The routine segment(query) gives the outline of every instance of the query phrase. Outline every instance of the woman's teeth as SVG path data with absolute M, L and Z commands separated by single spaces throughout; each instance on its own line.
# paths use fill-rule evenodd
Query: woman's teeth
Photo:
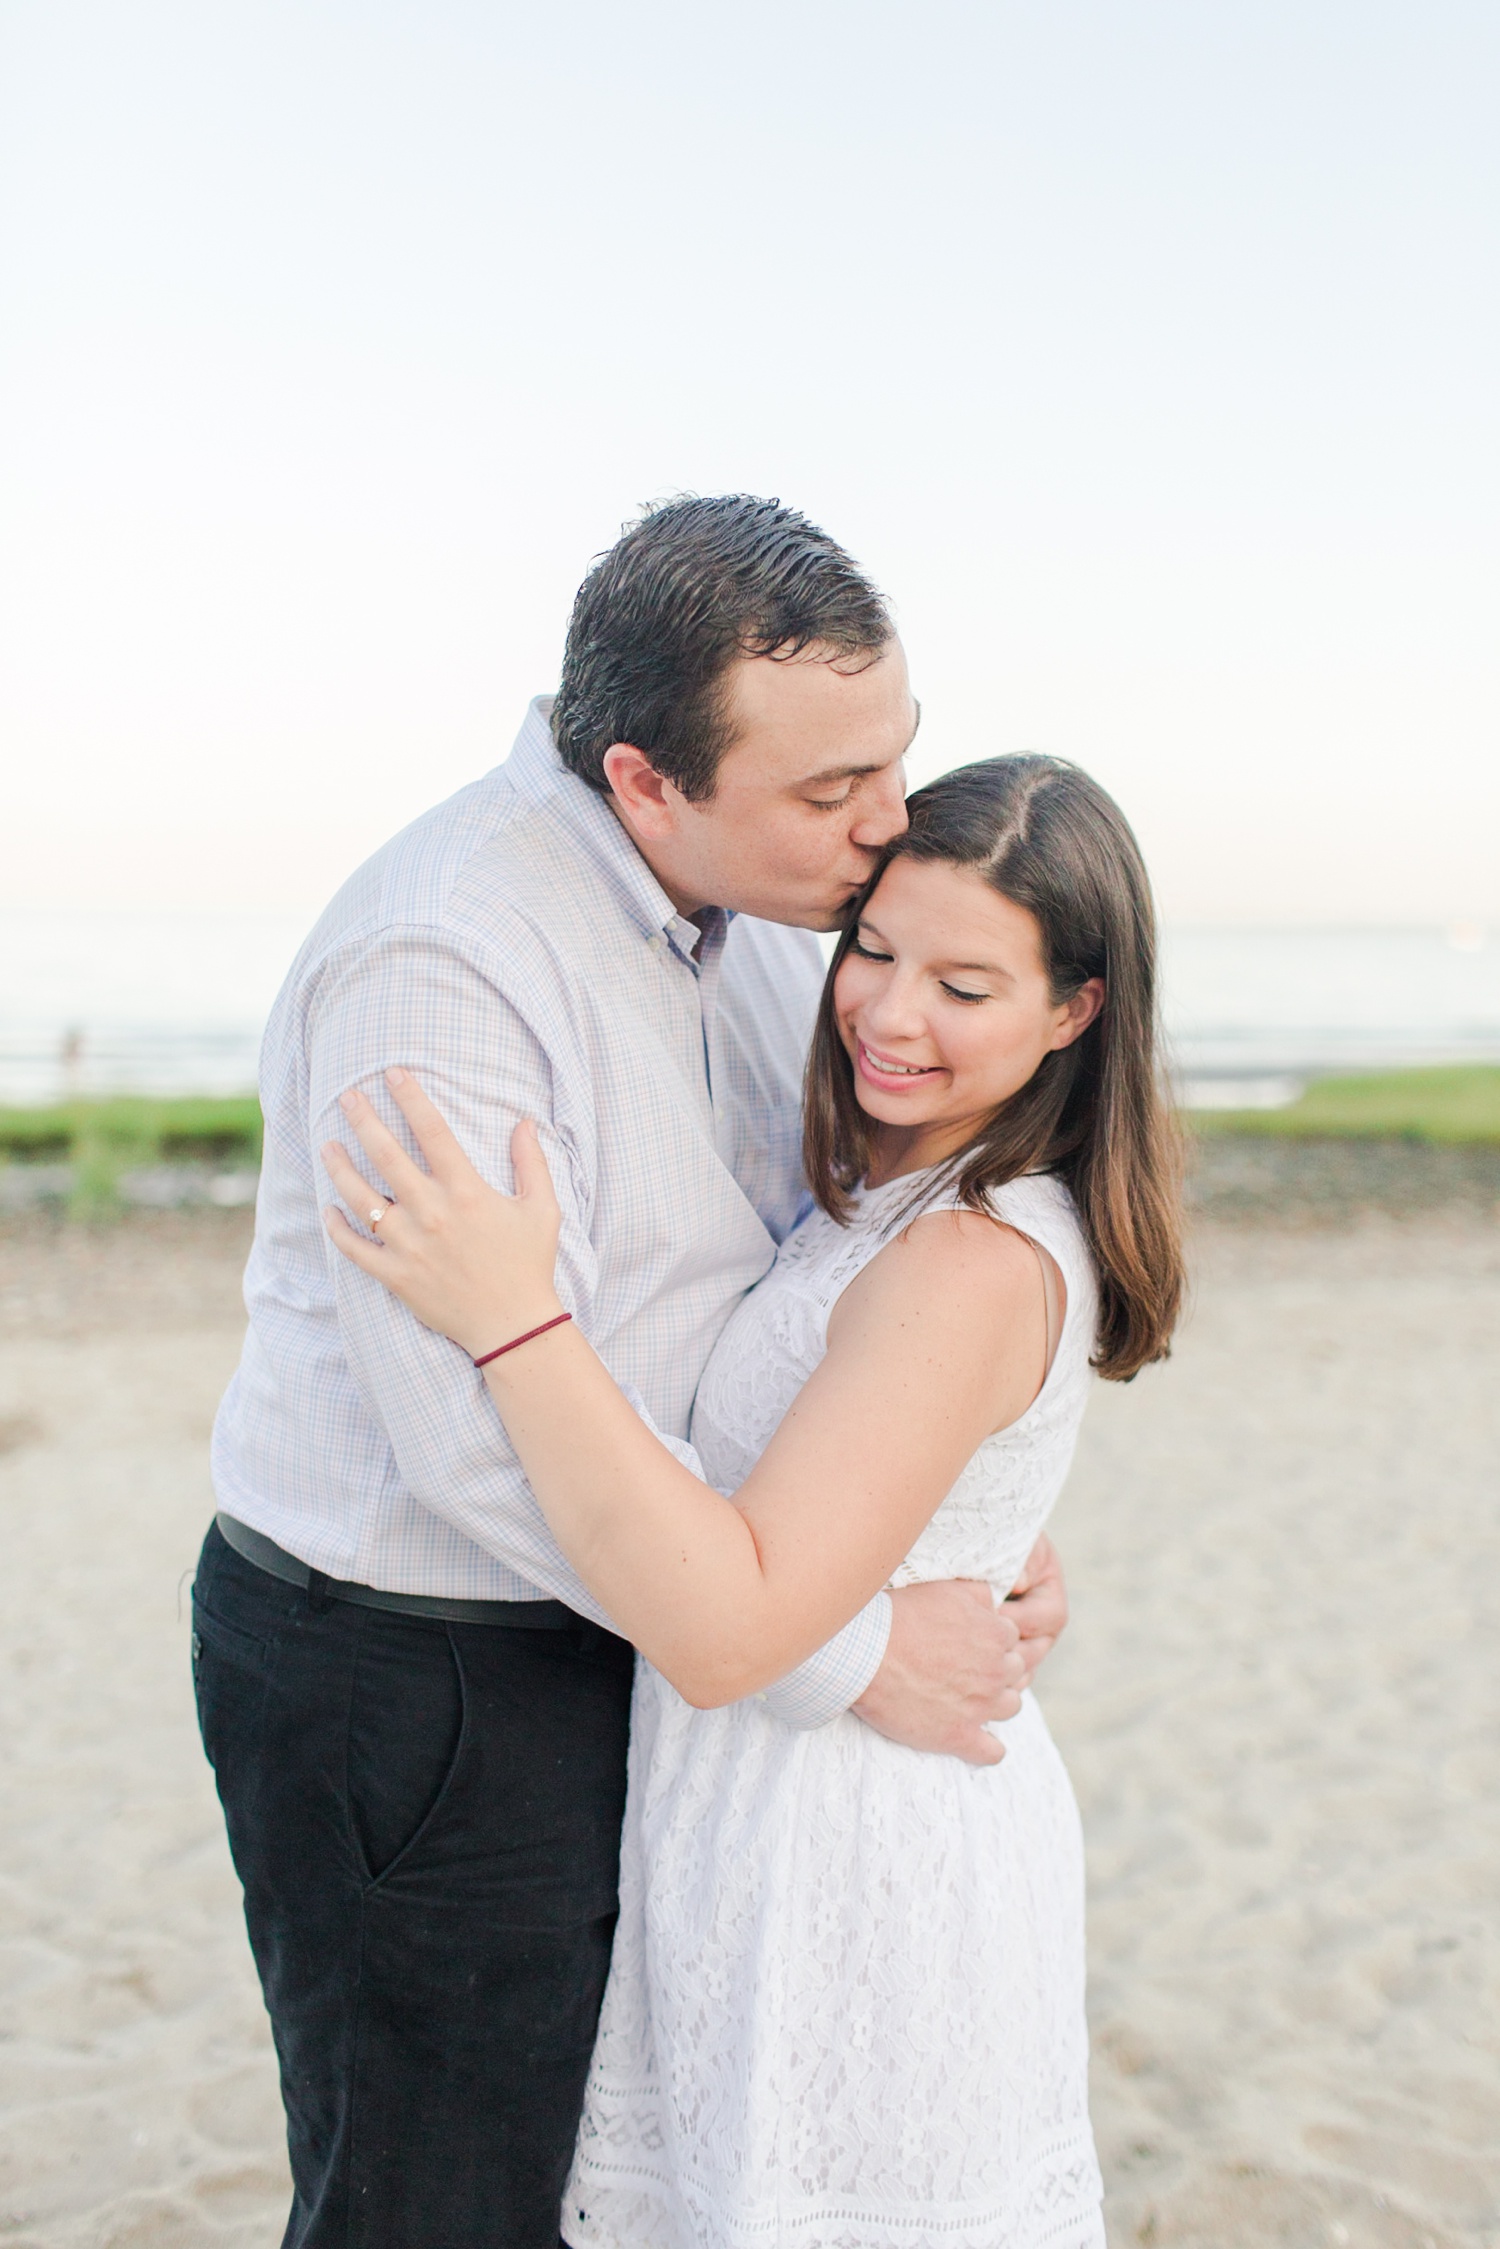
M 912 1076 L 928 1074 L 931 1066 L 913 1066 L 884 1057 L 861 1042 L 865 1057 L 872 1068 L 882 1075 L 903 1075 Z

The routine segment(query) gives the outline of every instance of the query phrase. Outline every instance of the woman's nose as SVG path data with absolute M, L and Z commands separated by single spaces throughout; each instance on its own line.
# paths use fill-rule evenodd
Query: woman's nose
M 916 981 L 898 974 L 891 976 L 861 1012 L 861 1027 L 869 1035 L 908 1040 L 922 1037 L 925 1032 L 925 1019 L 919 1006 Z

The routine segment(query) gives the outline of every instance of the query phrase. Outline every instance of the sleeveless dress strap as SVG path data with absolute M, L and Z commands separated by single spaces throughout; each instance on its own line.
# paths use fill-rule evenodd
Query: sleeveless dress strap
M 1071 1352 L 1081 1323 L 1087 1330 L 1090 1350 L 1097 1313 L 1096 1278 L 1072 1199 L 1063 1183 L 1045 1174 L 1026 1175 L 990 1192 L 992 1214 L 1039 1249 L 1047 1311 L 1048 1372 L 1065 1346 Z M 921 1217 L 966 1207 L 950 1184 L 935 1185 L 924 1195 L 911 1178 L 897 1178 L 874 1190 L 862 1190 L 852 1223 L 835 1238 L 828 1255 L 816 1257 L 807 1276 L 819 1308 L 819 1337 L 826 1336 L 826 1322 L 837 1297 L 901 1227 Z M 796 1267 L 803 1246 L 794 1234 L 782 1251 L 783 1270 Z M 1054 1277 L 1045 1258 L 1052 1258 L 1065 1286 L 1066 1300 L 1059 1319 Z
M 1072 1197 L 1061 1182 L 1045 1174 L 1025 1175 L 991 1191 L 989 1201 L 995 1217 L 1028 1240 L 1039 1255 L 1047 1314 L 1047 1368 L 1051 1370 L 1065 1341 L 1073 1348 L 1072 1340 L 1083 1325 L 1092 1348 L 1097 1312 L 1097 1277 Z M 1055 1277 L 1046 1260 L 1051 1259 L 1062 1277 L 1067 1297 L 1059 1320 Z M 929 1210 L 963 1207 L 950 1191 L 933 1197 Z
M 1044 1371 L 1049 1374 L 1056 1359 L 1061 1329 L 1058 1301 L 1057 1277 L 1058 1269 L 1055 1259 L 1033 1235 L 1027 1238 L 1037 1259 L 1043 1292 L 1045 1325 L 1045 1348 Z

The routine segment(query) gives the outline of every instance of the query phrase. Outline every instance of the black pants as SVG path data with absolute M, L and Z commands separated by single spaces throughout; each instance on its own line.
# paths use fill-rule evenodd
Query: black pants
M 200 1726 L 219 1789 L 280 2064 L 295 2193 L 283 2249 L 558 2249 L 560 2196 L 570 2160 L 614 1930 L 632 1668 L 629 1646 L 583 1621 L 560 1630 L 440 1623 L 315 1598 L 244 1561 L 211 1527 L 194 1587 L 194 1662 Z

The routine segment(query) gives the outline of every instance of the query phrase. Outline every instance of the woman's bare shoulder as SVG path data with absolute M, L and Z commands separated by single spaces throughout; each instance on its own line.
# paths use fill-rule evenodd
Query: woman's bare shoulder
M 895 1306 L 904 1319 L 926 1316 L 988 1327 L 990 1316 L 1004 1317 L 1031 1306 L 1038 1293 L 1036 1256 L 1028 1240 L 1005 1222 L 965 1208 L 926 1212 L 896 1230 L 845 1291 L 835 1311 L 884 1313 Z

